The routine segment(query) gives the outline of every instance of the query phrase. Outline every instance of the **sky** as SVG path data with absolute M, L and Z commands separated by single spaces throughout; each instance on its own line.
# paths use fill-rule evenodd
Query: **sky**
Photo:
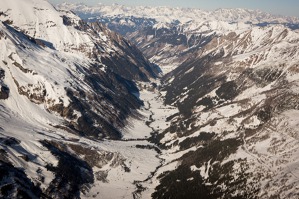
M 274 14 L 299 17 L 299 0 L 238 0 L 49 0 L 52 4 L 56 4 L 64 2 L 68 2 L 75 3 L 81 2 L 87 5 L 94 5 L 98 3 L 108 4 L 117 3 L 123 5 L 137 5 L 158 6 L 184 7 L 193 8 L 198 8 L 206 10 L 213 10 L 219 8 L 242 8 L 257 9 L 268 12 Z

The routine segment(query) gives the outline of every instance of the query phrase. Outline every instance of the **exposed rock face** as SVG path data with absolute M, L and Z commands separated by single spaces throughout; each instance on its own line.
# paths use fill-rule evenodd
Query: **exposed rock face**
M 3 80 L 5 76 L 5 71 L 2 69 L 0 69 L 0 88 L 1 86 L 0 95 L 0 99 L 7 99 L 9 96 L 9 90 L 8 86 L 4 84 Z
M 47 189 L 46 192 L 47 195 L 52 198 L 80 198 L 80 191 L 88 191 L 88 184 L 93 183 L 94 179 L 92 168 L 85 162 L 71 154 L 67 153 L 66 151 L 62 150 L 51 143 L 43 140 L 42 144 L 51 151 L 52 154 L 57 157 L 58 161 L 58 165 L 55 167 L 48 164 L 47 169 L 55 173 L 55 177 Z
M 33 183 L 31 179 L 27 177 L 27 176 L 23 170 L 19 168 L 17 168 L 11 163 L 5 150 L 1 148 L 0 151 L 0 198 L 39 198 L 45 197 L 41 190 L 38 186 Z M 14 138 L 0 138 L 0 146 L 15 146 L 19 145 L 20 141 L 19 141 Z
M 2 85 L 1 88 L 0 95 L 0 99 L 7 99 L 9 96 L 9 88 L 6 86 Z
M 117 47 L 121 51 L 117 51 L 110 56 L 102 57 L 101 58 L 102 63 L 112 68 L 114 72 L 123 77 L 129 80 L 138 80 L 147 81 L 151 78 L 159 76 L 159 71 L 148 61 L 137 47 L 128 40 L 123 37 L 115 32 L 113 32 L 102 24 L 97 22 L 89 24 L 95 32 L 95 33 L 100 32 L 104 33 L 105 35 L 109 35 L 109 39 L 111 43 Z
M 41 191 L 39 187 L 34 185 L 32 182 L 21 169 L 15 168 L 11 163 L 7 163 L 0 160 L 0 168 L 1 174 L 0 179 L 1 183 L 0 192 L 0 197 L 5 198 L 15 198 L 13 197 L 20 198 L 40 198 L 44 196 Z

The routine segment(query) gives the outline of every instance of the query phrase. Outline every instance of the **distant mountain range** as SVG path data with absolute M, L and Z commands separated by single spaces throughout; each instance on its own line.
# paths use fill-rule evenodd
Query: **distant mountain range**
M 151 18 L 157 21 L 162 22 L 166 22 L 170 23 L 174 21 L 178 21 L 182 23 L 190 22 L 191 21 L 196 22 L 200 22 L 208 20 L 213 21 L 222 21 L 230 23 L 235 23 L 239 22 L 256 24 L 261 23 L 289 23 L 298 24 L 299 19 L 295 17 L 289 17 L 285 16 L 273 15 L 259 10 L 241 9 L 243 8 L 231 9 L 219 9 L 212 11 L 208 11 L 200 9 L 192 8 L 180 8 L 160 7 L 138 6 L 128 6 L 115 4 L 111 5 L 98 4 L 94 6 L 88 6 L 84 4 L 78 4 L 64 3 L 57 6 L 60 8 L 67 8 L 72 10 L 77 13 L 84 14 L 91 17 L 97 17 L 101 16 L 106 17 L 129 17 L 131 16 L 143 18 Z
M 291 17 L 277 16 L 257 10 L 239 9 L 218 9 L 214 11 L 206 11 L 199 9 L 178 8 L 158 7 L 137 6 L 133 7 L 115 4 L 111 5 L 107 5 L 99 4 L 95 6 L 87 6 L 83 4 L 74 4 L 64 3 L 57 6 L 58 8 L 72 10 L 82 18 L 89 21 L 99 21 L 105 24 L 111 29 L 123 35 L 136 44 L 151 61 L 164 68 L 164 72 L 168 72 L 190 57 L 196 49 L 200 48 L 209 42 L 211 38 L 215 34 L 219 36 L 233 32 L 239 34 L 255 27 L 265 27 L 269 25 L 283 26 L 295 30 L 299 27 L 299 19 L 295 17 Z

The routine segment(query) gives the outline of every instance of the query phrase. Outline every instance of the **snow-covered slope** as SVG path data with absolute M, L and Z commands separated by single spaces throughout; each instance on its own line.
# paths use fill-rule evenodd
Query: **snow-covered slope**
M 138 160 L 132 160 L 135 155 L 145 155 L 154 159 L 157 152 L 151 149 L 143 149 L 135 148 L 137 144 L 150 144 L 145 141 L 132 143 L 120 142 L 111 143 L 100 141 L 109 138 L 119 140 L 124 134 L 124 128 L 131 120 L 143 117 L 142 112 L 137 111 L 143 104 L 139 97 L 139 92 L 136 82 L 146 82 L 156 78 L 157 74 L 149 62 L 135 46 L 118 34 L 98 23 L 85 23 L 72 13 L 67 11 L 58 11 L 46 1 L 41 0 L 1 1 L 0 16 L 0 107 L 0 198 L 68 198 L 93 197 L 98 194 L 98 190 L 105 186 L 100 182 L 105 182 L 108 172 L 111 188 L 121 181 L 131 187 L 123 192 L 131 196 L 136 189 L 131 174 L 141 180 L 147 177 L 151 171 L 159 164 L 159 159 L 151 160 L 152 164 Z M 122 180 L 118 179 L 119 173 L 126 173 Z
M 12 25 L 14 27 L 28 35 L 34 38 L 39 39 L 50 42 L 48 45 L 50 45 L 59 50 L 70 50 L 73 48 L 77 49 L 83 46 L 90 51 L 92 50 L 93 44 L 87 34 L 83 34 L 77 31 L 74 27 L 70 27 L 66 26 L 63 22 L 62 13 L 57 12 L 54 7 L 50 7 L 48 1 L 44 0 L 43 1 L 37 0 L 27 0 L 17 1 L 3 0 L 1 3 L 1 7 L 0 12 L 2 13 L 0 19 L 3 21 L 9 21 Z M 72 21 L 78 25 L 79 25 L 80 18 L 72 15 Z
M 91 58 L 97 59 L 103 62 L 107 61 L 107 57 L 118 57 L 123 56 L 124 53 L 130 54 L 136 54 L 135 56 L 141 64 L 139 67 L 143 69 L 144 76 L 155 76 L 147 61 L 139 51 L 131 44 L 118 35 L 111 31 L 101 24 L 97 23 L 88 25 L 82 21 L 79 17 L 75 15 L 71 12 L 62 10 L 58 12 L 57 10 L 46 1 L 42 0 L 25 0 L 21 2 L 5 0 L 0 9 L 0 20 L 9 24 L 17 30 L 37 40 L 40 44 L 59 51 L 72 52 L 77 54 L 81 52 L 83 56 L 87 56 Z M 128 64 L 130 64 L 137 69 L 136 60 L 130 56 Z M 143 77 L 144 80 L 147 77 Z
M 170 162 L 177 163 L 177 168 L 165 175 L 160 175 L 160 185 L 156 187 L 155 198 L 168 197 L 170 192 L 184 196 L 200 195 L 209 198 L 247 198 L 270 198 L 274 196 L 280 198 L 297 198 L 298 174 L 298 143 L 297 138 L 298 132 L 295 126 L 299 123 L 296 117 L 298 113 L 298 67 L 299 51 L 298 46 L 299 34 L 283 26 L 271 26 L 267 27 L 255 27 L 248 31 L 239 34 L 233 33 L 214 39 L 196 53 L 196 58 L 184 63 L 165 77 L 166 103 L 179 107 L 180 114 L 174 115 L 171 120 L 173 125 L 164 132 L 160 142 L 166 150 L 175 153 L 185 152 L 183 156 L 179 158 L 174 157 Z M 191 188 L 200 184 L 196 190 Z M 170 180 L 176 183 L 169 185 Z

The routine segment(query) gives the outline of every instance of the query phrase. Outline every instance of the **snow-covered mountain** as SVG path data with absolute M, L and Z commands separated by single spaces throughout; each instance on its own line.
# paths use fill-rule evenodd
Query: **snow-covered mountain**
M 164 77 L 165 85 L 164 90 L 166 103 L 171 104 L 178 107 L 180 113 L 170 118 L 172 126 L 159 135 L 161 146 L 174 153 L 184 153 L 182 157 L 171 159 L 170 164 L 177 163 L 177 167 L 168 173 L 160 176 L 161 183 L 156 190 L 155 197 L 157 198 L 169 196 L 166 190 L 186 196 L 199 195 L 204 198 L 269 198 L 273 197 L 284 198 L 297 198 L 298 174 L 298 131 L 296 127 L 298 123 L 298 70 L 298 48 L 299 34 L 283 26 L 274 26 L 270 27 L 255 27 L 241 34 L 231 33 L 219 38 L 215 38 L 198 52 L 193 59 L 184 63 Z M 174 182 L 169 186 L 169 180 Z M 193 189 L 198 183 L 197 189 Z
M 119 139 L 124 136 L 124 129 L 133 119 L 144 117 L 138 110 L 143 104 L 139 97 L 137 82 L 148 82 L 156 78 L 158 74 L 156 70 L 135 46 L 118 34 L 113 32 L 100 23 L 86 23 L 69 11 L 58 11 L 46 1 L 42 0 L 1 1 L 0 16 L 0 66 L 1 70 L 0 115 L 0 198 L 77 198 L 89 193 L 92 183 L 101 182 L 101 177 L 106 171 L 100 169 L 106 166 L 110 170 L 131 170 L 128 166 L 137 164 L 134 161 L 129 165 L 130 156 L 125 157 L 116 150 L 126 147 L 121 144 L 98 144 L 103 139 Z M 155 151 L 143 149 L 138 151 L 150 156 L 156 155 Z M 144 171 L 145 162 L 143 167 L 139 163 L 137 167 Z M 132 193 L 136 186 L 131 184 Z
M 299 32 L 294 28 L 298 22 L 297 18 L 279 17 L 260 12 L 241 9 L 221 9 L 210 12 L 197 9 L 189 9 L 158 7 L 130 7 L 117 5 L 88 7 L 83 5 L 63 4 L 55 9 L 45 0 L 3 0 L 0 10 L 0 165 L 0 198 L 197 198 L 298 198 L 298 193 L 298 110 L 298 88 Z M 166 75 L 159 80 L 160 70 L 157 65 L 162 66 Z M 82 20 L 66 8 L 70 8 L 89 22 Z M 112 31 L 108 27 L 124 35 L 127 39 Z

